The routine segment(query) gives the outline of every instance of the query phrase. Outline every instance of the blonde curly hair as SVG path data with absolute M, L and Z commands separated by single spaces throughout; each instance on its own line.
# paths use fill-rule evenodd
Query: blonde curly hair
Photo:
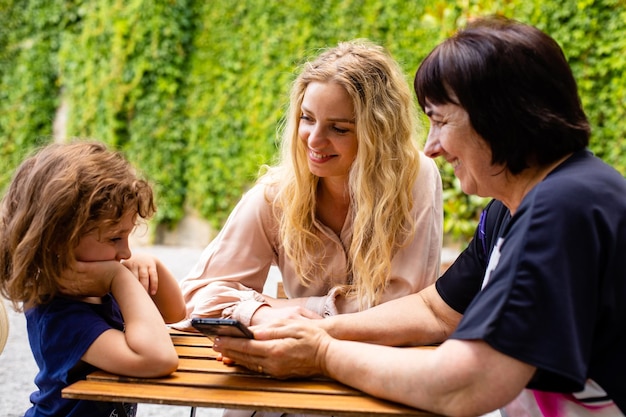
M 316 194 L 319 178 L 311 173 L 308 167 L 305 147 L 298 138 L 298 127 L 301 114 L 301 106 L 307 86 L 313 82 L 336 83 L 345 89 L 353 102 L 358 150 L 349 175 L 349 189 L 353 219 L 353 236 L 348 251 L 348 284 L 344 290 L 360 300 L 360 308 L 365 309 L 377 304 L 389 280 L 392 258 L 396 250 L 411 240 L 415 232 L 415 222 L 411 214 L 413 206 L 412 186 L 419 172 L 419 152 L 416 138 L 417 128 L 416 106 L 407 81 L 399 65 L 383 47 L 362 38 L 352 41 L 339 43 L 336 47 L 323 51 L 317 58 L 304 64 L 292 87 L 287 117 L 282 129 L 280 161 L 276 166 L 269 168 L 264 177 L 272 182 L 275 195 L 271 197 L 279 223 L 280 240 L 288 257 L 292 260 L 303 285 L 323 276 L 324 247 L 314 227 L 316 208 Z

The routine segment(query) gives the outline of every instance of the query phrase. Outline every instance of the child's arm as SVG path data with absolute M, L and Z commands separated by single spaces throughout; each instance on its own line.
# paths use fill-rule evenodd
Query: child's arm
M 124 332 L 112 329 L 106 331 L 97 338 L 82 357 L 84 361 L 106 371 L 124 375 L 143 377 L 153 377 L 166 375 L 176 370 L 178 363 L 178 357 L 170 338 L 169 332 L 155 304 L 135 276 L 126 268 L 117 262 L 101 262 L 90 265 L 105 268 L 106 272 L 97 274 L 105 281 L 111 277 L 109 288 L 120 307 L 121 312 L 124 318 L 125 328 Z
M 178 282 L 172 274 L 159 259 L 149 254 L 143 253 L 136 253 L 130 258 L 121 263 L 132 272 L 150 295 L 160 312 L 163 318 L 166 323 L 174 323 L 184 319 L 186 312 L 186 308 Z

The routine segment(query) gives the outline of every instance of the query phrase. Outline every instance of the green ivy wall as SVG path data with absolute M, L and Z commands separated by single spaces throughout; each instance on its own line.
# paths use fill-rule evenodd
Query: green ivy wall
M 593 126 L 592 150 L 626 174 L 626 0 L 446 0 L 336 0 L 273 0 L 105 0 L 93 1 L 29 0 L 0 0 L 0 164 L 0 188 L 6 185 L 15 166 L 32 149 L 54 139 L 54 122 L 60 114 L 68 117 L 61 125 L 64 137 L 97 138 L 122 151 L 155 184 L 159 212 L 153 224 L 173 227 L 189 211 L 197 213 L 218 229 L 238 199 L 255 178 L 261 165 L 271 163 L 276 151 L 277 130 L 287 103 L 290 84 L 301 61 L 316 54 L 318 49 L 351 38 L 368 38 L 386 46 L 401 64 L 410 83 L 417 66 L 430 49 L 473 16 L 497 13 L 531 23 L 547 31 L 562 45 L 578 79 L 580 92 Z M 445 191 L 446 233 L 462 240 L 470 235 L 484 200 L 463 195 L 449 167 L 441 166 Z

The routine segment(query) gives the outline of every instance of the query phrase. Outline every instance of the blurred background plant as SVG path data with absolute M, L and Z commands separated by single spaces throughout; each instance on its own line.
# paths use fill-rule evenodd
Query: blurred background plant
M 0 0 L 0 164 L 0 188 L 4 188 L 21 158 L 43 143 L 77 137 L 99 139 L 122 151 L 155 184 L 159 212 L 150 225 L 152 241 L 158 240 L 159 229 L 174 229 L 185 216 L 195 215 L 219 229 L 234 205 L 255 178 L 261 165 L 272 162 L 277 150 L 277 130 L 287 103 L 290 84 L 301 62 L 323 48 L 351 38 L 368 38 L 385 46 L 402 65 L 409 83 L 422 58 L 437 44 L 472 17 L 497 13 L 532 24 L 548 32 L 562 45 L 576 75 L 583 102 L 593 126 L 592 150 L 621 172 L 626 173 L 626 22 L 626 0 L 272 0 L 211 0 Z M 442 164 L 441 169 L 445 192 L 445 231 L 449 240 L 464 244 L 470 238 L 485 199 L 464 195 L 450 168 Z M 421 141 L 429 127 L 423 118 Z

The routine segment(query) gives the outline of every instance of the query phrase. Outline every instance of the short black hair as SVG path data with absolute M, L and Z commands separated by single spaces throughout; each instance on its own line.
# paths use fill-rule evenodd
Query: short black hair
M 421 64 L 415 76 L 414 87 L 420 106 L 424 109 L 427 101 L 437 105 L 453 103 L 467 110 L 473 128 L 491 146 L 493 163 L 505 164 L 509 171 L 516 174 L 531 166 L 549 164 L 572 152 L 585 148 L 589 144 L 590 127 L 579 97 L 576 82 L 562 50 L 555 40 L 537 28 L 509 19 L 498 17 L 487 17 L 472 21 L 466 27 L 436 47 Z

